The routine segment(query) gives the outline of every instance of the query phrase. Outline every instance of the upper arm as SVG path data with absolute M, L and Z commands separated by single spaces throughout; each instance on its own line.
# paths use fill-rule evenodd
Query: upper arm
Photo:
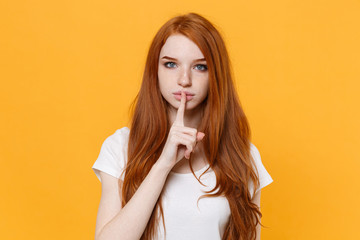
M 252 202 L 256 204 L 258 207 L 260 211 L 260 204 L 261 190 L 258 190 L 255 194 L 252 200 Z M 256 227 L 256 239 L 259 240 L 260 240 L 261 225 L 258 223 Z M 260 221 L 261 223 L 261 218 Z
M 260 204 L 261 190 L 258 190 L 255 194 L 253 198 L 252 197 L 252 202 L 255 203 L 260 209 Z
M 119 179 L 116 178 L 104 172 L 100 171 L 99 170 L 99 174 L 101 179 L 101 197 L 98 210 L 96 222 L 95 237 L 99 234 L 101 230 L 110 220 L 114 218 L 121 209 L 121 188 L 119 188 Z M 120 183 L 122 187 L 122 182 L 120 179 Z

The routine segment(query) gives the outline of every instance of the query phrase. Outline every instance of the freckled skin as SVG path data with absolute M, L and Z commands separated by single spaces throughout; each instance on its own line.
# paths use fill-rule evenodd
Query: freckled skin
M 170 119 L 175 120 L 176 112 L 180 105 L 180 100 L 176 99 L 172 93 L 183 90 L 195 94 L 192 99 L 186 102 L 185 123 L 188 120 L 199 122 L 200 119 L 198 117 L 199 111 L 196 107 L 204 101 L 208 93 L 209 83 L 208 73 L 206 61 L 199 61 L 195 62 L 196 59 L 204 58 L 204 56 L 196 44 L 183 35 L 177 34 L 169 37 L 163 46 L 160 52 L 159 60 L 158 77 L 160 90 L 163 97 L 168 102 L 170 107 L 169 112 Z M 163 59 L 164 55 L 175 59 L 177 60 Z

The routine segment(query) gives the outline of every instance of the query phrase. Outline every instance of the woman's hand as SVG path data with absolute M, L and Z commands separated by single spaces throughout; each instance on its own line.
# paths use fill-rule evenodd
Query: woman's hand
M 184 116 L 186 100 L 186 94 L 183 92 L 181 92 L 181 100 L 180 105 L 177 112 L 176 118 L 169 132 L 168 137 L 160 157 L 158 161 L 163 163 L 171 168 L 179 161 L 185 156 L 189 160 L 191 152 L 193 152 L 196 146 L 197 142 L 201 141 L 205 135 L 205 134 L 201 132 L 197 132 L 197 129 L 184 126 Z

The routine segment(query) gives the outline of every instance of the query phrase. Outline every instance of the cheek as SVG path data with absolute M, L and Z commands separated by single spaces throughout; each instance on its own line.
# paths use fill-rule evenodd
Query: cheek
M 209 75 L 206 71 L 205 73 L 203 72 L 195 72 L 194 75 L 194 77 L 198 79 L 199 81 L 204 82 L 208 82 L 209 76 Z
M 168 72 L 170 71 L 165 71 L 167 70 L 162 68 L 162 67 L 159 67 L 158 72 L 158 77 L 160 81 L 160 79 L 162 80 L 167 79 L 169 75 L 169 74 Z
M 208 76 L 204 75 L 206 76 L 202 76 L 198 78 L 199 86 L 197 87 L 200 87 L 203 91 L 207 92 L 209 87 L 209 81 Z
M 173 80 L 176 79 L 176 75 L 175 77 L 174 74 L 168 71 L 163 71 L 159 70 L 158 73 L 158 81 L 161 88 L 163 88 L 163 89 L 172 87 L 175 83 L 176 85 L 176 81 Z
M 158 74 L 158 80 L 160 91 L 161 92 L 163 96 L 168 94 L 169 89 L 170 91 L 171 86 L 169 85 L 169 81 L 167 81 L 168 77 L 166 75 L 162 74 Z
M 159 70 L 158 71 L 158 81 L 160 86 L 161 86 L 165 84 L 165 81 L 166 77 L 163 71 Z

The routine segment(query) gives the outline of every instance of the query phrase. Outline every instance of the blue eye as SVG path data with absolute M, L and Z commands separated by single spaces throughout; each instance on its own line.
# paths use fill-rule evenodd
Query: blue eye
M 166 66 L 164 67 L 168 67 L 172 68 L 175 64 L 174 62 L 167 62 L 163 64 Z
M 208 66 L 203 64 L 199 64 L 197 65 L 196 66 L 196 67 L 200 66 L 200 70 L 199 68 L 197 69 L 201 71 L 205 71 L 209 68 L 206 67 Z

